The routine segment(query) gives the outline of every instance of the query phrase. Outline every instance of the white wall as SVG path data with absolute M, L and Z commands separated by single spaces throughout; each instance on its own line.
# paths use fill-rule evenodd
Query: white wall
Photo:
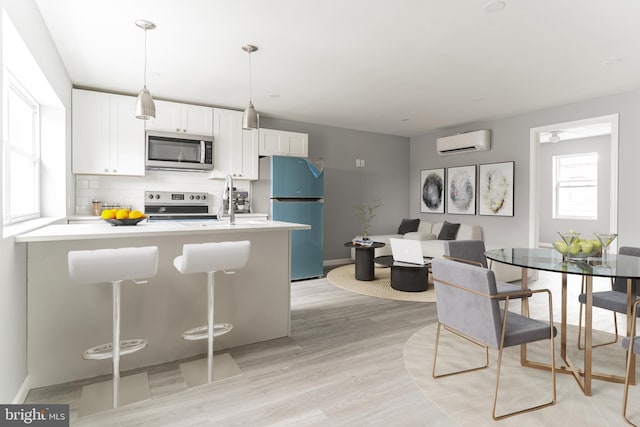
M 483 121 L 448 129 L 444 129 L 411 139 L 411 161 L 410 166 L 411 180 L 410 207 L 412 215 L 432 220 L 446 220 L 481 225 L 483 230 L 485 241 L 504 246 L 528 246 L 529 196 L 529 129 L 546 125 L 619 113 L 619 204 L 618 233 L 619 245 L 640 246 L 640 229 L 637 225 L 636 213 L 640 208 L 640 200 L 633 195 L 637 192 L 635 188 L 640 175 L 636 162 L 640 155 L 640 121 L 636 120 L 640 113 L 640 90 L 590 100 L 502 119 Z M 515 160 L 515 186 L 514 217 L 466 216 L 458 215 L 420 214 L 419 183 L 420 170 L 435 168 L 507 161 Z M 437 137 L 454 134 L 458 132 L 479 129 L 492 129 L 491 151 L 438 157 L 435 146 Z
M 0 349 L 0 402 L 6 403 L 14 400 L 27 376 L 26 361 L 26 246 L 22 244 L 14 244 L 13 237 L 3 238 L 0 243 L 0 335 L 2 342 Z M 70 130 L 71 82 L 33 0 L 1 0 L 0 4 L 6 10 L 47 79 L 66 109 L 65 126 L 66 131 L 64 157 L 70 165 Z M 74 187 L 70 172 L 66 172 L 65 177 L 61 182 L 70 198 L 66 201 L 69 208 L 73 195 Z M 3 231 L 0 223 L 0 233 Z M 0 173 L 2 165 L 0 161 Z

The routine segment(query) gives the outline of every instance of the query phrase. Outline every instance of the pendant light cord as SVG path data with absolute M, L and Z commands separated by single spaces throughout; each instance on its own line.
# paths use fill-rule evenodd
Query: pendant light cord
M 252 101 L 252 64 L 251 60 L 252 52 L 249 52 L 249 58 L 250 68 L 249 72 L 250 74 L 250 104 Z
M 147 30 L 145 27 L 144 32 L 144 77 L 144 87 L 146 88 L 147 67 Z

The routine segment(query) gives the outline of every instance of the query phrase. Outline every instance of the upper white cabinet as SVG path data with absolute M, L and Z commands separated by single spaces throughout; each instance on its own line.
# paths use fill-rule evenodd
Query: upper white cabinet
M 258 180 L 258 132 L 242 129 L 242 111 L 237 111 L 213 108 L 214 134 L 214 169 L 209 178 L 224 178 L 228 175 L 232 175 L 234 179 Z
M 135 97 L 82 90 L 72 89 L 72 172 L 76 174 L 117 175 L 126 175 L 145 176 L 144 121 L 135 117 Z
M 156 118 L 148 121 L 145 129 L 171 132 L 186 133 L 196 135 L 202 135 L 211 136 L 213 133 L 213 108 L 201 106 L 186 104 L 158 100 L 155 101 L 156 111 Z
M 259 128 L 259 156 L 265 156 L 278 155 L 283 156 L 308 157 L 308 134 L 268 129 Z

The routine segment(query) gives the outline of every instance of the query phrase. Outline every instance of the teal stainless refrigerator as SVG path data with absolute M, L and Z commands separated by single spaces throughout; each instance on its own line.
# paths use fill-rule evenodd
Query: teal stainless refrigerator
M 323 209 L 324 205 L 323 160 L 319 159 L 279 156 L 274 156 L 260 160 L 269 163 L 270 197 L 270 204 L 271 220 L 307 224 L 311 226 L 311 230 L 295 230 L 291 232 L 291 280 L 297 280 L 323 276 Z

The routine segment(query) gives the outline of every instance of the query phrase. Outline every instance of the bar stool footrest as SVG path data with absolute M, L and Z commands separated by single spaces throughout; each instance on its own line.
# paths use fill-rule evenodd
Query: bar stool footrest
M 188 340 L 200 340 L 208 338 L 208 326 L 203 326 L 198 327 L 185 331 L 182 335 L 183 339 Z M 214 337 L 226 334 L 232 330 L 234 324 L 226 323 L 219 324 L 214 324 Z
M 113 357 L 113 346 L 111 342 L 93 347 L 84 351 L 82 354 L 83 359 L 92 360 L 101 360 L 108 359 Z M 148 344 L 147 340 L 143 339 L 132 339 L 120 341 L 120 354 L 121 356 L 133 353 L 145 348 Z

